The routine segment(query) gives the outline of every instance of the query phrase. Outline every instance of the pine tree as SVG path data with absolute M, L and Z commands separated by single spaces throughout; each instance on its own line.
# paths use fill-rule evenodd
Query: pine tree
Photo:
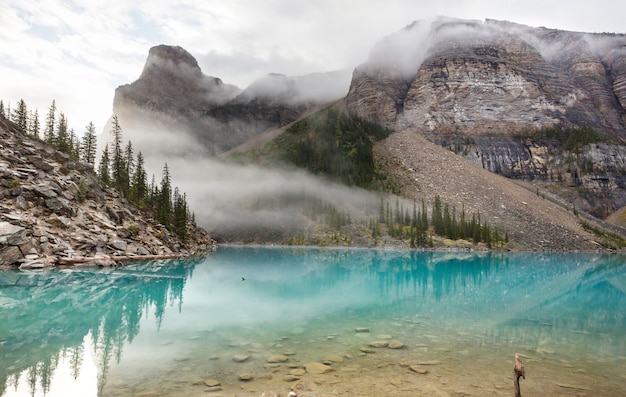
M 171 227 L 170 222 L 170 215 L 172 208 L 171 196 L 172 196 L 171 180 L 167 163 L 165 163 L 161 183 L 161 187 L 159 195 L 157 199 L 157 206 L 156 211 L 157 217 L 157 221 L 164 225 L 168 230 Z
M 55 138 L 53 144 L 57 149 L 67 154 L 71 154 L 71 148 L 72 142 L 68 130 L 67 120 L 63 112 L 60 112 L 59 119 L 56 130 L 57 130 Z
M 133 178 L 131 186 L 131 196 L 134 201 L 139 205 L 141 205 L 147 197 L 148 189 L 146 176 L 146 172 L 144 166 L 144 160 L 142 152 L 138 152 L 137 157 L 135 171 L 133 174 Z
M 92 121 L 87 124 L 86 130 L 82 138 L 80 154 L 80 160 L 93 165 L 95 161 L 97 146 L 97 141 L 95 127 Z
M 181 195 L 178 188 L 175 188 L 174 195 L 174 204 L 173 225 L 174 231 L 179 238 L 183 242 L 187 242 L 187 229 L 188 211 L 186 199 L 186 195 Z
M 126 167 L 125 174 L 129 181 L 134 172 L 134 152 L 132 144 L 130 140 L 129 140 L 124 150 L 124 162 Z
M 77 161 L 79 160 L 80 152 L 80 144 L 77 137 L 75 132 L 73 128 L 69 130 L 68 139 L 68 145 L 69 149 L 68 154 L 70 155 L 70 159 L 73 161 Z
M 111 131 L 113 138 L 113 146 L 111 158 L 111 173 L 113 186 L 123 195 L 127 195 L 128 191 L 129 179 L 126 172 L 127 168 L 124 159 L 122 145 L 122 130 L 118 122 L 118 118 L 115 114 L 113 117 L 113 123 Z
M 21 129 L 24 133 L 28 133 L 28 113 L 26 104 L 24 100 L 20 99 L 16 108 L 13 112 L 13 120 Z
M 444 226 L 442 210 L 440 197 L 436 194 L 433 204 L 432 217 L 431 215 L 432 220 L 432 224 L 434 229 L 434 232 L 438 235 L 444 235 Z
M 30 116 L 29 130 L 29 134 L 37 138 L 39 138 L 40 132 L 40 125 L 38 111 L 36 108 L 34 112 Z
M 110 186 L 111 184 L 110 167 L 110 163 L 109 148 L 107 143 L 102 153 L 98 168 L 98 176 L 102 184 L 106 186 Z
M 44 131 L 44 141 L 49 144 L 53 145 L 55 141 L 55 127 L 56 107 L 55 100 L 53 100 L 46 118 L 46 128 Z
M 6 112 L 5 114 L 4 104 L 2 100 L 0 100 L 0 117 L 5 117 L 6 119 Z

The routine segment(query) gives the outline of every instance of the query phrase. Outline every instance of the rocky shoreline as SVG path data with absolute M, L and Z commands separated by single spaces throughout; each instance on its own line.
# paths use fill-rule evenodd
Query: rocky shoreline
M 114 189 L 101 187 L 92 166 L 85 163 L 71 161 L 69 156 L 36 139 L 24 134 L 17 125 L 4 118 L 0 117 L 0 230 L 0 268 L 36 269 L 65 264 L 77 264 L 95 266 L 113 266 L 126 259 L 147 259 L 189 256 L 196 252 L 215 249 L 216 244 L 204 230 L 188 223 L 189 239 L 183 244 L 174 234 L 158 223 L 144 210 L 139 209 L 122 197 Z

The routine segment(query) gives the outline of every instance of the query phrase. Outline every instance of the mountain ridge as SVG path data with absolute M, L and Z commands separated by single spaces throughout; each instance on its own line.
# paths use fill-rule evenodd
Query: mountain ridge
M 541 236 L 525 236 L 518 249 L 597 249 L 593 235 L 580 226 L 588 221 L 624 236 L 624 230 L 603 223 L 602 219 L 626 204 L 626 153 L 625 139 L 626 36 L 570 32 L 544 28 L 535 28 L 504 21 L 439 18 L 431 21 L 417 21 L 375 45 L 367 61 L 354 69 L 346 96 L 321 103 L 290 103 L 285 97 L 294 98 L 294 82 L 289 76 L 271 75 L 224 104 L 205 111 L 204 116 L 191 122 L 200 125 L 210 118 L 212 132 L 189 133 L 212 156 L 229 157 L 238 152 L 238 158 L 261 162 L 276 149 L 276 141 L 291 125 L 318 109 L 333 108 L 388 127 L 395 132 L 377 145 L 375 162 L 404 191 L 420 192 L 419 177 L 406 178 L 403 164 L 410 155 L 404 148 L 413 146 L 417 157 L 420 148 L 410 134 L 417 134 L 447 150 L 470 165 L 528 183 L 528 189 L 554 196 L 561 209 L 566 209 L 563 221 L 528 216 L 526 227 L 542 223 Z M 483 186 L 476 186 L 471 194 L 473 202 L 501 226 L 517 219 L 498 210 L 498 201 L 491 196 L 484 205 L 478 202 Z M 438 191 L 451 203 L 459 203 L 455 194 L 442 190 L 433 180 L 430 192 L 404 196 L 431 202 Z M 566 243 L 562 239 L 550 242 L 550 236 L 563 227 L 572 240 Z M 440 164 L 443 175 L 448 166 L 469 174 L 472 169 L 447 161 Z M 274 95 L 262 95 L 254 88 L 276 83 Z M 589 212 L 598 218 L 579 218 L 571 214 Z M 541 200 L 523 199 L 534 204 L 544 208 Z M 185 122 L 178 125 L 182 131 L 190 124 Z M 512 181 L 509 190 L 519 192 Z

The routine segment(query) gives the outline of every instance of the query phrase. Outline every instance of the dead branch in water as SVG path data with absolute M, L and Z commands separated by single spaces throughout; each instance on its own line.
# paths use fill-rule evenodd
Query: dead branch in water
M 520 359 L 518 354 L 515 354 L 514 374 L 514 385 L 515 397 L 521 397 L 521 393 L 520 388 L 519 379 L 521 376 L 524 380 L 525 378 L 525 371 L 524 366 Z

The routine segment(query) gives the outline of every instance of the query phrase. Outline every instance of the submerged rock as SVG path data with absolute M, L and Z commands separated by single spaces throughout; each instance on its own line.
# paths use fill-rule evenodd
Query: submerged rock
M 412 365 L 408 368 L 413 372 L 414 372 L 418 374 L 425 374 L 429 371 L 427 369 L 422 367 L 418 365 Z
M 333 369 L 331 366 L 316 362 L 310 362 L 305 364 L 305 368 L 308 373 L 315 374 L 324 374 L 333 371 Z
M 396 340 L 391 340 L 393 341 L 390 341 L 387 347 L 391 349 L 401 349 L 405 348 L 405 344 L 401 342 Z
M 287 362 L 288 358 L 286 355 L 281 354 L 275 354 L 268 357 L 267 362 L 271 364 Z
M 240 363 L 242 363 L 248 360 L 250 357 L 249 355 L 237 354 L 238 355 L 233 356 L 232 360 L 235 362 Z
M 204 379 L 204 384 L 209 387 L 216 387 L 221 385 L 221 382 L 215 379 L 206 379 L 205 381 Z

